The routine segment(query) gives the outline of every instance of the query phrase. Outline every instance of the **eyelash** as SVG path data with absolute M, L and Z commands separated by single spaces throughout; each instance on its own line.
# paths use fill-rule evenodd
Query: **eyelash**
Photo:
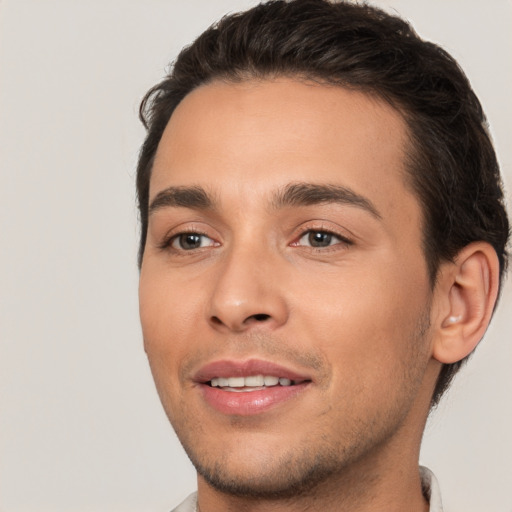
M 205 247 L 201 247 L 194 249 L 189 249 L 177 248 L 173 247 L 173 243 L 181 237 L 186 236 L 195 236 L 208 238 L 214 242 L 211 246 L 220 245 L 205 233 L 195 230 L 191 229 L 191 230 L 184 231 L 167 236 L 162 242 L 159 247 L 162 250 L 171 251 L 177 253 L 181 253 L 192 252 L 198 249 L 202 249 Z
M 353 245 L 353 241 L 342 235 L 332 230 L 323 228 L 309 227 L 301 232 L 299 235 L 291 245 L 298 247 L 307 247 L 314 250 L 319 251 L 332 250 L 336 250 L 335 247 L 341 245 L 347 247 Z M 313 235 L 311 234 L 320 234 L 325 235 L 336 238 L 338 242 L 324 246 L 319 247 L 315 247 L 314 245 L 305 246 L 303 245 L 299 245 L 299 243 L 304 237 Z
M 299 236 L 290 245 L 293 247 L 308 247 L 316 251 L 325 251 L 340 245 L 347 247 L 353 245 L 353 241 L 342 235 L 331 230 L 322 228 L 307 228 L 300 232 Z M 177 233 L 165 238 L 161 244 L 160 249 L 170 251 L 177 253 L 187 253 L 192 252 L 209 247 L 217 247 L 221 245 L 206 234 L 202 232 L 194 230 L 190 230 Z M 207 246 L 188 249 L 173 247 L 174 242 L 181 238 L 179 237 L 191 236 L 204 237 L 210 239 L 213 243 Z M 324 246 L 316 247 L 313 245 L 306 246 L 299 243 L 304 237 L 313 234 L 321 234 L 336 238 L 338 242 Z

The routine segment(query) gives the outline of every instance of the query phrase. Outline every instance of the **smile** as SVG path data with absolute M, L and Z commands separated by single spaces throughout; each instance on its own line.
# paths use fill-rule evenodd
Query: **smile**
M 225 415 L 251 416 L 259 414 L 284 405 L 289 401 L 301 394 L 313 384 L 311 376 L 268 361 L 253 359 L 244 361 L 224 360 L 212 362 L 204 366 L 195 374 L 193 379 L 203 399 L 208 406 Z
M 291 386 L 299 384 L 304 381 L 297 381 L 284 377 L 257 375 L 250 376 L 245 376 L 219 377 L 213 378 L 210 382 L 210 387 L 217 387 L 221 388 L 225 391 L 240 392 L 250 392 L 260 390 L 271 387 L 280 386 Z

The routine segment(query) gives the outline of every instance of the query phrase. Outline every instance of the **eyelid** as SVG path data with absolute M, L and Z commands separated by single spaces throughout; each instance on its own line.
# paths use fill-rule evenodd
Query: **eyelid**
M 308 247 L 310 246 L 299 245 L 298 242 L 306 235 L 311 232 L 320 232 L 329 234 L 339 239 L 340 243 L 324 247 L 311 247 L 311 248 L 325 251 L 327 249 L 336 247 L 338 245 L 342 245 L 349 246 L 355 243 L 352 236 L 348 235 L 345 230 L 334 228 L 330 226 L 326 226 L 322 221 L 321 223 L 309 223 L 305 225 L 302 225 L 298 231 L 297 235 L 294 236 L 293 241 L 290 245 L 298 247 Z
M 172 247 L 172 243 L 182 235 L 191 234 L 205 237 L 211 240 L 213 243 L 206 247 L 201 247 L 196 250 L 219 246 L 221 245 L 217 238 L 207 231 L 210 231 L 199 227 L 193 223 L 183 223 L 167 231 L 158 244 L 158 248 L 165 251 L 186 252 L 193 252 L 193 250 L 186 250 Z
M 177 251 L 181 251 L 190 252 L 194 250 L 205 249 L 203 248 L 215 246 L 215 242 L 212 238 L 207 235 L 200 233 L 187 231 L 185 232 L 179 233 L 173 236 L 169 241 L 169 246 L 173 249 Z M 193 235 L 207 239 L 213 243 L 209 243 L 196 248 L 190 249 L 185 249 L 181 247 L 175 247 L 175 243 L 179 241 L 182 236 L 186 236 L 188 235 Z
M 346 245 L 346 241 L 337 235 L 326 231 L 309 230 L 298 239 L 297 245 L 312 247 L 318 249 L 331 247 L 337 245 L 341 243 Z M 312 233 L 316 234 L 320 233 L 329 237 L 330 237 L 328 245 L 322 246 L 316 246 L 305 242 L 309 237 Z

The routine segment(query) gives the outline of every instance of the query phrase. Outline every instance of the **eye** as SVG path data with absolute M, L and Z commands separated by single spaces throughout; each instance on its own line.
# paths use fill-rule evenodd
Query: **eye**
M 297 245 L 314 247 L 315 248 L 323 248 L 342 243 L 349 244 L 349 241 L 339 236 L 327 231 L 317 230 L 309 230 L 301 236 L 301 237 L 298 241 Z
M 192 250 L 215 245 L 215 241 L 203 234 L 189 232 L 191 233 L 182 233 L 173 237 L 171 240 L 170 245 L 173 249 L 189 251 Z

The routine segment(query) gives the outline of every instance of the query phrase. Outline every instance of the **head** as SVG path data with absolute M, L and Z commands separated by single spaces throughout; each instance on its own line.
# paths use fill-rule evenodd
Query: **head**
M 499 258 L 501 281 L 506 270 L 507 256 L 506 248 L 509 230 L 498 165 L 482 108 L 465 75 L 453 58 L 438 46 L 420 39 L 408 23 L 374 7 L 349 3 L 332 3 L 316 0 L 273 2 L 255 7 L 247 12 L 227 17 L 203 33 L 193 44 L 182 51 L 167 77 L 148 92 L 141 105 L 141 118 L 148 131 L 140 156 L 137 172 L 137 186 L 141 223 L 139 265 L 142 264 L 148 224 L 149 188 L 152 165 L 160 139 L 174 110 L 184 97 L 199 86 L 218 80 L 233 82 L 282 76 L 295 77 L 364 92 L 382 99 L 399 111 L 407 123 L 410 142 L 407 158 L 408 181 L 422 206 L 423 249 L 433 287 L 440 261 L 453 259 L 463 247 L 476 240 L 488 241 L 494 248 Z M 443 366 L 432 401 L 435 405 L 464 361 Z
M 421 40 L 407 23 L 371 6 L 348 3 L 331 3 L 321 0 L 297 0 L 292 2 L 276 1 L 260 5 L 244 13 L 228 16 L 202 34 L 193 44 L 182 51 L 165 79 L 148 92 L 141 106 L 141 117 L 148 131 L 139 159 L 137 185 L 142 230 L 138 262 L 144 267 L 150 212 L 150 194 L 155 162 L 164 142 L 178 150 L 172 136 L 181 131 L 168 126 L 182 121 L 186 109 L 195 113 L 214 104 L 226 105 L 226 115 L 236 115 L 229 108 L 229 96 L 234 95 L 243 109 L 249 99 L 265 110 L 265 101 L 274 108 L 287 101 L 281 84 L 309 105 L 316 105 L 322 111 L 322 101 L 317 94 L 320 89 L 327 98 L 337 92 L 343 95 L 344 107 L 348 112 L 351 105 L 372 109 L 370 103 L 378 105 L 376 117 L 389 114 L 388 121 L 399 133 L 396 149 L 401 156 L 399 178 L 417 205 L 418 254 L 427 275 L 428 290 L 423 290 L 426 305 L 429 293 L 438 285 L 444 263 L 456 261 L 471 244 L 484 242 L 492 248 L 497 258 L 499 279 L 503 277 L 507 262 L 506 246 L 509 228 L 504 206 L 498 166 L 481 106 L 464 74 L 453 59 L 438 46 Z M 328 386 L 328 362 L 322 361 L 321 354 L 305 351 L 295 356 L 297 365 L 318 368 L 318 384 Z M 436 404 L 465 358 L 442 365 L 430 401 Z M 414 318 L 404 320 L 412 341 L 429 330 L 429 308 L 417 308 Z M 213 197 L 203 197 L 204 190 L 191 186 L 186 189 L 187 199 L 182 195 L 164 200 L 207 206 Z M 273 200 L 289 206 L 306 191 L 288 188 L 281 197 L 274 196 Z M 254 332 L 244 343 L 257 339 L 269 354 L 273 351 L 266 336 Z M 334 192 L 325 189 L 312 191 L 320 195 Z M 224 113 L 218 108 L 211 108 L 220 119 Z M 387 179 L 385 170 L 378 179 Z M 366 200 L 352 197 L 352 202 Z M 261 268 L 270 264 L 262 260 Z M 193 358 L 187 364 L 195 367 Z

